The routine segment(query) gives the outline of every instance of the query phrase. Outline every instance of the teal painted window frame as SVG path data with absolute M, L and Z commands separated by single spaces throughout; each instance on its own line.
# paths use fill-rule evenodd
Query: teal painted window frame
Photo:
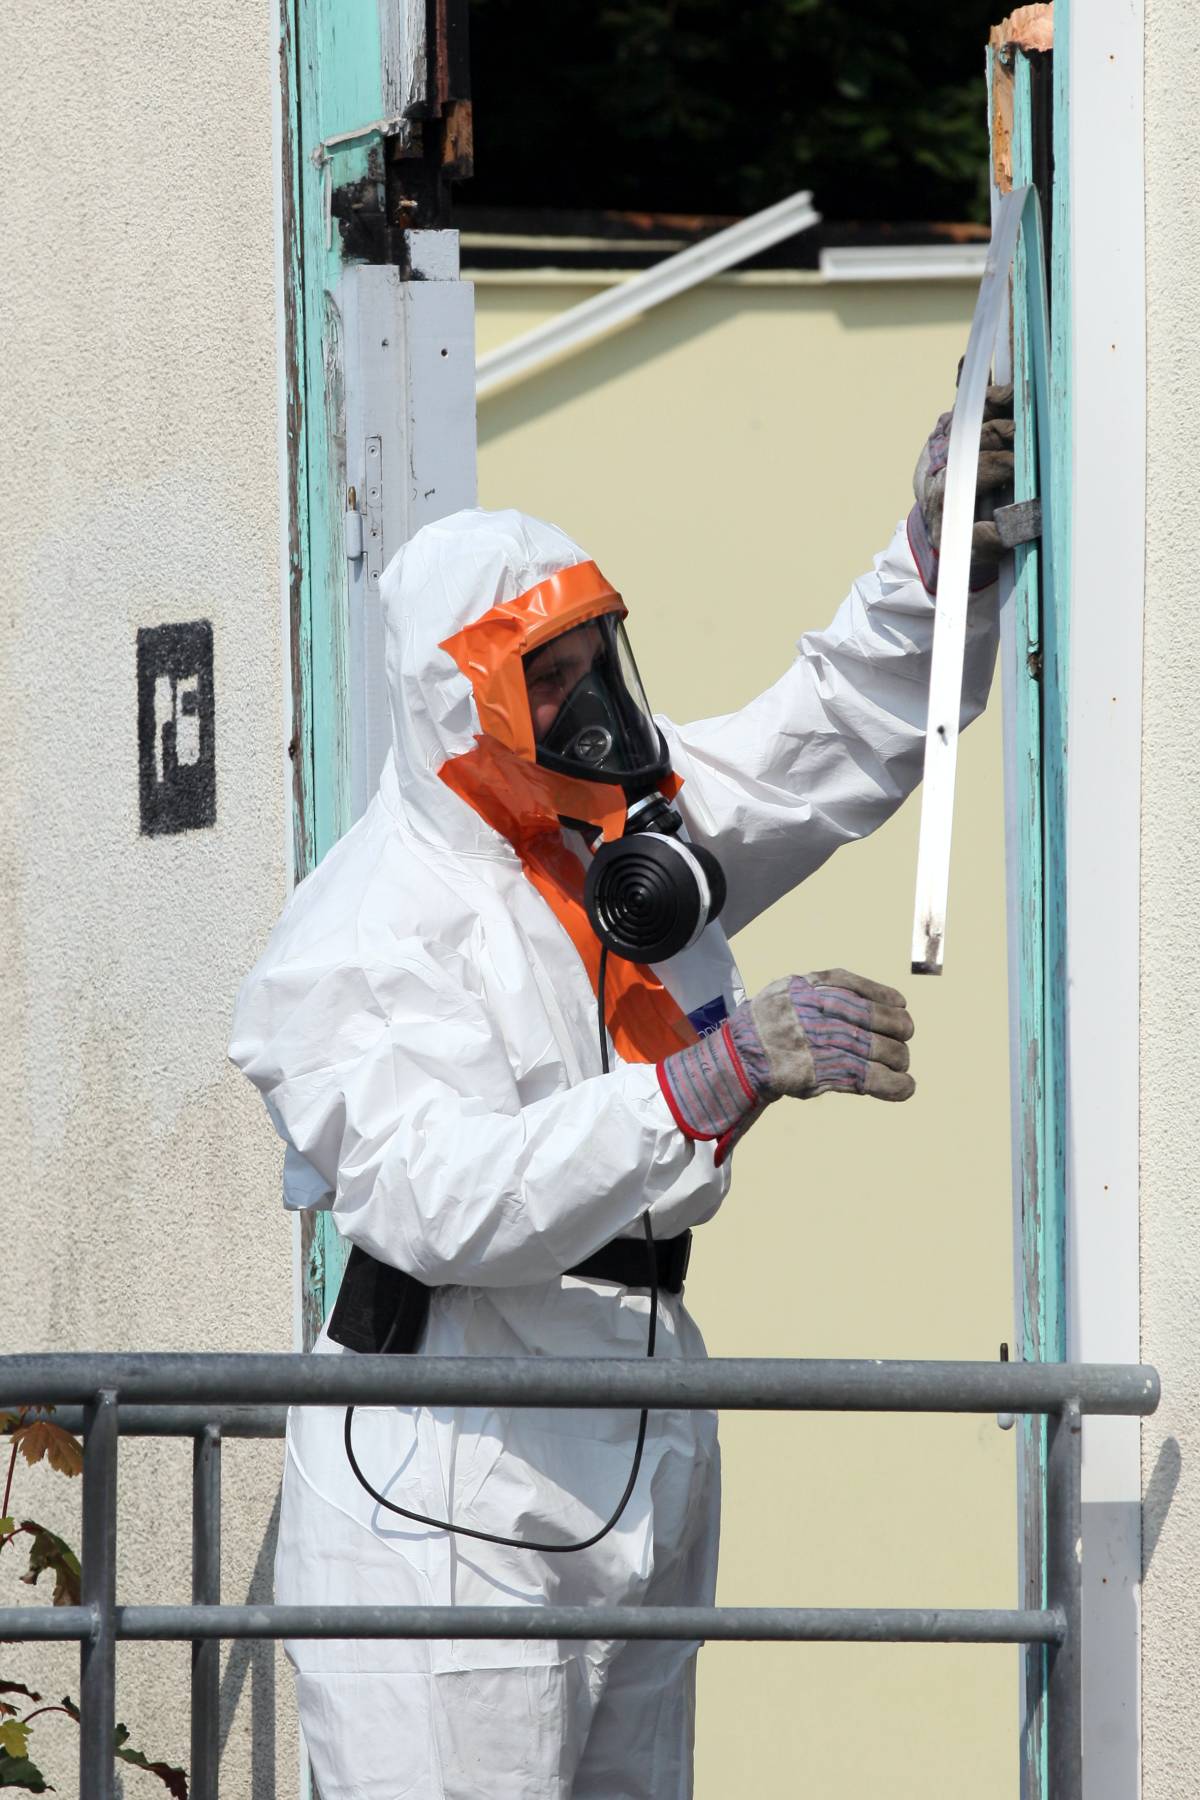
M 349 262 L 331 205 L 335 188 L 383 182 L 384 141 L 375 127 L 385 116 L 384 32 L 396 22 L 386 0 L 280 0 L 284 151 L 284 283 L 288 377 L 289 538 L 291 641 L 294 880 L 300 881 L 318 864 L 351 823 L 348 657 L 348 580 L 343 536 L 346 495 L 341 283 Z M 328 1212 L 302 1214 L 303 1342 L 311 1347 L 336 1294 L 349 1250 Z M 349 133 L 353 141 L 331 144 Z
M 1011 913 L 1014 1010 L 1014 1199 L 1017 1249 L 1016 1314 L 1017 1355 L 1024 1360 L 1065 1360 L 1067 1354 L 1066 1017 L 1066 806 L 1071 516 L 1071 344 L 1068 36 L 1070 24 L 1068 0 L 1057 0 L 1052 75 L 1051 141 L 1054 153 L 1051 192 L 1039 195 L 1050 229 L 1048 366 L 1044 373 L 1050 418 L 1037 417 L 1034 357 L 1041 337 L 1029 315 L 1026 257 L 1035 252 L 1024 233 L 1014 267 L 1012 308 L 1016 500 L 1043 496 L 1046 538 L 1015 551 L 1012 652 L 1003 672 L 1013 723 L 1012 753 L 1005 773 L 1017 904 Z M 1023 1606 L 1046 1605 L 1044 1482 L 1047 1437 L 1044 1419 L 1020 1421 L 1019 1492 L 1022 1521 Z M 1030 1800 L 1046 1795 L 1045 1648 L 1031 1646 L 1024 1654 L 1023 1797 Z M 1021 50 L 1008 50 L 1012 60 L 1011 176 L 1014 187 L 1036 181 L 1031 59 Z M 990 52 L 989 78 L 994 84 L 996 51 Z

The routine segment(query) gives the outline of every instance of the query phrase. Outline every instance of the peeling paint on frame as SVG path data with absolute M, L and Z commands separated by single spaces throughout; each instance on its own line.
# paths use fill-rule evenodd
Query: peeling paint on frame
M 1067 143 L 1067 3 L 1055 6 L 1057 57 L 1008 50 L 1005 70 L 991 53 L 992 119 L 1001 126 L 995 150 L 1000 183 L 1037 182 L 1050 226 L 1049 467 L 1038 467 L 1022 245 L 1014 273 L 1013 346 L 1016 477 L 1015 498 L 1048 495 L 1051 557 L 1035 542 L 1015 551 L 1013 643 L 1004 677 L 1012 697 L 1013 727 L 1006 778 L 1011 850 L 1016 862 L 1014 1020 L 1014 1205 L 1016 1210 L 1018 1355 L 1027 1360 L 1060 1360 L 1066 1356 L 1065 1143 L 1065 740 L 1070 523 L 1069 196 L 1065 153 L 1051 165 L 1050 147 Z M 1022 1420 L 1019 1462 L 1023 1606 L 1045 1605 L 1045 1523 L 1042 1510 L 1046 1445 L 1044 1420 Z M 1025 1651 L 1021 1777 L 1023 1800 L 1042 1800 L 1046 1793 L 1045 1652 L 1039 1648 Z
M 292 740 L 294 877 L 301 881 L 331 848 L 349 823 L 349 732 L 347 666 L 347 585 L 343 538 L 345 449 L 339 290 L 346 259 L 339 230 L 326 231 L 326 168 L 337 186 L 366 180 L 379 165 L 369 141 L 342 144 L 325 163 L 311 155 L 316 146 L 379 119 L 384 114 L 383 46 L 395 23 L 395 8 L 382 0 L 281 0 L 280 43 L 283 132 L 284 273 L 287 404 L 290 660 L 293 709 Z M 328 1213 L 304 1214 L 301 1229 L 303 1341 L 311 1346 L 335 1294 L 347 1253 Z

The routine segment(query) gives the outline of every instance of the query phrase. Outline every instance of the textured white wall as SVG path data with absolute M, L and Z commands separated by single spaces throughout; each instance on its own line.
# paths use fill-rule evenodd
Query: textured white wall
M 278 1205 L 277 1157 L 252 1090 L 224 1063 L 231 998 L 285 896 L 285 792 L 278 492 L 272 8 L 232 0 L 194 6 L 67 7 L 40 0 L 3 11 L 0 44 L 6 91 L 3 457 L 0 461 L 4 625 L 0 652 L 4 735 L 0 937 L 4 1288 L 0 1349 L 290 1349 L 292 1340 L 291 1233 Z M 141 625 L 210 619 L 215 637 L 217 816 L 215 827 L 171 837 L 139 836 L 134 636 Z M 122 1453 L 120 1594 L 128 1601 L 188 1598 L 188 1447 L 130 1443 Z M 227 1793 L 260 1797 L 295 1790 L 295 1752 L 287 1735 L 271 1748 L 271 1716 L 290 1702 L 270 1649 L 241 1646 L 226 1661 Z M 186 1647 L 123 1649 L 117 1698 L 137 1743 L 186 1762 Z M 225 1599 L 243 1600 L 258 1570 L 275 1494 L 278 1445 L 226 1449 Z M 77 1541 L 78 1487 L 38 1473 L 18 1477 L 17 1510 L 50 1515 Z M 59 1694 L 77 1686 L 70 1653 L 43 1657 L 12 1647 L 4 1671 Z M 73 1792 L 74 1727 L 56 1718 L 41 1726 L 46 1772 L 61 1793 Z M 0 1595 L 27 1595 L 12 1581 L 13 1551 L 0 1562 Z
M 1200 928 L 1200 782 L 1197 765 L 1200 628 L 1197 611 L 1197 571 L 1200 566 L 1200 308 L 1200 62 L 1195 53 L 1195 12 L 1191 0 L 1146 0 L 1146 165 L 1148 352 L 1147 555 L 1143 737 L 1141 1135 L 1143 1356 L 1162 1371 L 1163 1405 L 1145 1427 L 1143 1714 L 1144 1792 L 1149 1800 L 1177 1800 L 1194 1793 L 1200 1757 L 1200 1646 L 1195 1601 L 1200 1581 L 1200 1251 Z

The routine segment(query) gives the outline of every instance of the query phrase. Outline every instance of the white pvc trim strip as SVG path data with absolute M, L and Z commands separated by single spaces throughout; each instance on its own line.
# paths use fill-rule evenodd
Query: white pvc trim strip
M 935 626 L 931 668 L 912 947 L 912 971 L 939 975 L 943 969 L 956 775 L 978 459 L 986 391 L 999 327 L 1007 317 L 1008 278 L 1023 217 L 1031 236 L 1027 259 L 1032 285 L 1040 284 L 1041 306 L 1029 306 L 1040 448 L 1049 419 L 1045 382 L 1045 307 L 1039 206 L 1035 191 L 1027 185 L 1003 196 L 995 213 L 992 237 L 960 377 L 949 448 L 937 588 Z M 1043 491 L 1043 547 L 1051 543 L 1048 493 Z M 1047 488 L 1048 460 L 1042 454 L 1040 486 Z
M 565 355 L 605 332 L 764 249 L 820 222 L 811 204 L 812 194 L 806 191 L 794 195 L 633 276 L 618 287 L 595 296 L 479 358 L 477 366 L 477 398 L 482 399 L 501 386 L 524 377 L 553 358 Z

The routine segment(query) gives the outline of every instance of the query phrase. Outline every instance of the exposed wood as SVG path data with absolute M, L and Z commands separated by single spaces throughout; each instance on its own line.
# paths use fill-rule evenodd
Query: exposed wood
M 993 184 L 1000 194 L 1010 192 L 1013 182 L 1013 154 L 1012 149 L 1014 92 L 1013 59 L 993 52 L 990 59 L 991 91 L 991 147 Z
M 1047 3 L 1031 4 L 1019 7 L 1006 19 L 992 29 L 989 38 L 989 47 L 1000 52 L 1009 48 L 1040 51 L 1051 51 L 1054 46 L 1054 0 L 1047 0 Z
M 473 171 L 473 118 L 471 100 L 461 99 L 449 103 L 444 116 L 444 132 L 442 148 L 443 167 L 448 177 L 457 180 L 469 178 Z
M 473 173 L 473 142 L 468 51 L 468 0 L 426 0 L 421 27 L 424 33 L 423 86 L 419 93 L 414 90 L 407 110 L 412 123 L 406 139 L 393 152 L 388 165 L 387 215 L 392 227 L 434 229 L 449 225 L 452 185 Z M 382 7 L 413 9 L 419 0 L 376 0 Z M 400 260 L 390 254 L 377 260 Z
M 991 145 L 994 184 L 1001 193 L 1009 191 L 1013 183 L 1013 120 L 1015 52 L 1051 52 L 1054 39 L 1054 8 L 1052 3 L 1020 6 L 1006 19 L 992 29 L 989 38 L 991 70 Z M 1046 225 L 1049 230 L 1050 221 L 1047 215 Z

